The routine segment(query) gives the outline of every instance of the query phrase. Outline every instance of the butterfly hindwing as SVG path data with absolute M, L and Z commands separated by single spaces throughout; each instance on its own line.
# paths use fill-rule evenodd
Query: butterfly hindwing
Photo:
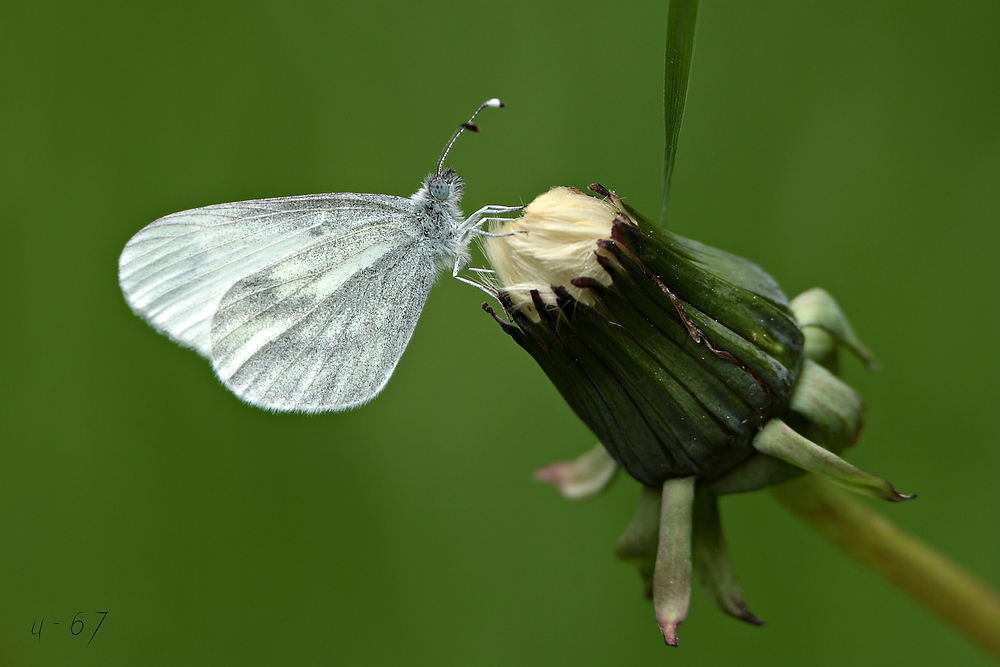
M 368 225 L 361 233 L 326 238 L 234 284 L 223 297 L 211 324 L 212 363 L 221 380 L 241 399 L 268 409 L 308 411 L 343 410 L 369 401 L 385 386 L 409 340 L 437 273 L 431 251 L 422 242 L 402 233 L 397 224 Z

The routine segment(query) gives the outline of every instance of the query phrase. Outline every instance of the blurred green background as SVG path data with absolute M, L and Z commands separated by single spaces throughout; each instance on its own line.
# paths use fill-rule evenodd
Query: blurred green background
M 532 362 L 479 308 L 483 295 L 450 279 L 438 284 L 392 382 L 376 402 L 348 414 L 273 415 L 243 405 L 218 383 L 204 359 L 169 342 L 129 312 L 116 285 L 116 258 L 127 239 L 148 222 L 177 210 L 239 199 L 333 191 L 413 193 L 450 134 L 484 98 L 500 96 L 509 107 L 481 115 L 482 134 L 463 138 L 449 160 L 467 179 L 466 209 L 528 201 L 553 185 L 607 184 L 649 215 L 657 214 L 662 146 L 663 3 L 453 2 L 5 2 L 0 6 L 0 194 L 2 198 L 0 470 L 0 665 L 202 665 L 273 664 L 414 665 L 984 665 L 986 657 L 903 595 L 823 542 L 764 493 L 724 499 L 728 540 L 750 605 L 768 624 L 756 629 L 723 616 L 697 590 L 676 650 L 664 647 L 635 571 L 613 560 L 612 545 L 631 517 L 639 487 L 624 477 L 599 499 L 574 505 L 531 479 L 534 468 L 581 452 L 595 441 Z M 751 258 L 769 270 L 791 295 L 820 284 L 836 296 L 883 365 L 873 376 L 851 360 L 844 373 L 868 400 L 867 431 L 849 459 L 921 498 L 880 509 L 993 584 L 1000 586 L 996 343 L 1000 320 L 1000 4 L 993 2 L 746 2 L 704 0 L 669 223 L 678 232 Z M 69 623 L 80 610 L 85 631 L 72 637 Z M 98 610 L 109 613 L 89 648 Z M 30 629 L 45 618 L 41 640 Z

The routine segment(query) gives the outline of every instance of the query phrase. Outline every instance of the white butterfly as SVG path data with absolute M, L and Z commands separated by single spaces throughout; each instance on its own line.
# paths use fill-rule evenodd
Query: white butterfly
M 160 332 L 208 358 L 221 381 L 241 399 L 259 407 L 282 411 L 341 411 L 370 401 L 387 383 L 413 332 L 429 292 L 441 270 L 451 267 L 454 278 L 479 287 L 457 274 L 467 263 L 469 240 L 491 216 L 516 211 L 521 207 L 486 206 L 465 219 L 458 206 L 464 189 L 460 175 L 442 166 L 449 150 L 464 130 L 479 130 L 472 122 L 483 108 L 504 106 L 498 99 L 490 99 L 456 131 L 442 153 L 435 170 L 412 197 L 342 193 L 275 198 L 214 205 L 168 215 L 143 228 L 126 245 L 119 259 L 119 282 L 130 308 Z

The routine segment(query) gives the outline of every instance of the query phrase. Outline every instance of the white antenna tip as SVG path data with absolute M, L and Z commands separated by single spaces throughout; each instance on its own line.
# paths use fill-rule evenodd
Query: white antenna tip
M 486 107 L 496 108 L 500 108 L 505 106 L 501 100 L 497 98 L 492 98 L 484 102 L 483 106 Z

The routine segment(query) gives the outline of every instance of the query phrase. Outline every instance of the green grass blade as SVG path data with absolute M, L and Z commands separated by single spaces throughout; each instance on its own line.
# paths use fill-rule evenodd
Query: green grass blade
M 669 0 L 667 26 L 664 84 L 665 141 L 662 198 L 660 218 L 661 226 L 665 222 L 670 183 L 678 142 L 686 99 L 693 50 L 698 0 Z

